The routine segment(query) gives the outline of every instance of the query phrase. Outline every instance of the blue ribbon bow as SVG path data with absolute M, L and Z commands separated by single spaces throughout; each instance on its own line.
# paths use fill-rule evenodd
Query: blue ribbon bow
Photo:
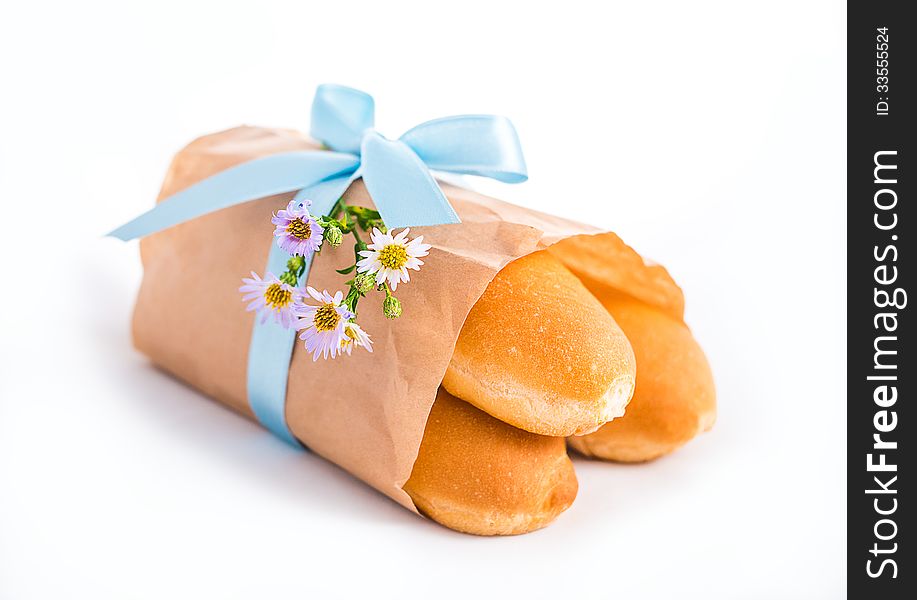
M 108 235 L 124 240 L 142 237 L 213 211 L 267 196 L 308 188 L 318 184 L 362 178 L 386 225 L 390 228 L 458 223 L 459 219 L 429 170 L 484 176 L 508 183 L 520 183 L 527 179 L 525 163 L 516 131 L 508 118 L 490 115 L 465 115 L 432 120 L 416 126 L 396 140 L 388 140 L 374 130 L 374 101 L 370 95 L 348 87 L 326 84 L 318 87 L 312 107 L 311 135 L 333 151 L 304 151 L 280 153 L 244 163 L 207 178 L 159 203 L 156 207 L 114 230 Z
M 489 115 L 454 116 L 429 121 L 412 128 L 396 140 L 389 140 L 374 130 L 374 100 L 369 94 L 344 86 L 324 84 L 317 88 L 312 107 L 311 136 L 327 145 L 332 151 L 301 151 L 280 153 L 242 163 L 205 179 L 165 199 L 154 208 L 107 234 L 125 241 L 146 236 L 216 210 L 273 195 L 299 190 L 296 199 L 312 199 L 311 213 L 325 215 L 354 180 L 361 177 L 387 227 L 427 226 L 461 222 L 429 170 L 487 177 L 508 183 L 521 183 L 528 177 L 517 133 L 508 118 Z M 249 350 L 248 379 L 248 399 L 256 418 L 278 436 L 298 444 L 287 427 L 284 412 L 289 363 L 296 335 L 269 320 L 263 324 L 256 318 Z M 288 256 L 273 243 L 266 271 L 283 273 Z M 312 260 L 308 256 L 306 276 Z

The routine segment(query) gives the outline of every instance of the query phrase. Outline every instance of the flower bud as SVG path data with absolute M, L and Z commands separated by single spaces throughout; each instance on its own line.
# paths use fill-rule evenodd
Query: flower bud
M 298 279 L 296 275 L 291 271 L 287 271 L 280 275 L 279 280 L 282 282 L 294 287 L 298 284 Z
M 341 230 L 336 226 L 331 226 L 324 230 L 324 237 L 327 242 L 333 247 L 338 247 L 342 243 L 343 239 L 343 235 Z
M 394 319 L 400 317 L 402 313 L 402 307 L 400 302 L 395 296 L 387 296 L 383 302 L 383 313 L 387 318 Z
M 370 273 L 358 273 L 354 278 L 353 283 L 358 292 L 365 294 L 372 290 L 375 284 L 375 275 Z
M 304 258 L 299 255 L 293 255 L 287 262 L 287 268 L 289 272 L 293 273 L 297 273 L 302 267 L 304 263 Z

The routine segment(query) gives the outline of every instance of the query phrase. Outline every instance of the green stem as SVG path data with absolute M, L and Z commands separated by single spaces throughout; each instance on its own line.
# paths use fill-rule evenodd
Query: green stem
M 349 232 L 352 233 L 354 237 L 357 241 L 358 243 L 363 244 L 363 242 L 361 238 L 357 232 L 357 228 L 355 227 Z
M 346 206 L 343 202 L 343 198 L 341 197 L 336 201 L 328 215 L 333 218 L 337 218 L 337 214 L 342 210 L 346 210 Z

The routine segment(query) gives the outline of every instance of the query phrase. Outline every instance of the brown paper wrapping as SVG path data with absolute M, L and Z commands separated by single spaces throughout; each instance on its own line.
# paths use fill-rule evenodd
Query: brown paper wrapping
M 423 268 L 396 291 L 405 311 L 400 319 L 390 321 L 381 315 L 381 294 L 371 294 L 360 303 L 359 322 L 375 341 L 372 354 L 357 347 L 352 356 L 314 362 L 298 340 L 293 355 L 289 373 L 286 417 L 290 431 L 310 449 L 348 471 L 411 510 L 417 510 L 402 487 L 411 474 L 428 415 L 467 313 L 499 270 L 510 261 L 548 246 L 590 286 L 619 288 L 681 317 L 683 302 L 680 291 L 661 267 L 648 265 L 616 236 L 588 226 L 505 203 L 464 189 L 442 185 L 463 223 L 411 230 L 433 246 Z M 292 194 L 270 197 L 214 212 L 145 238 L 140 245 L 144 274 L 133 318 L 134 345 L 158 365 L 240 413 L 253 418 L 246 396 L 247 354 L 255 315 L 246 311 L 237 288 L 252 269 L 262 274 L 273 238 L 270 213 L 286 206 Z M 242 127 L 196 139 L 174 158 L 160 193 L 161 200 L 208 176 L 245 161 L 278 152 L 318 148 L 316 144 L 295 131 Z M 346 278 L 334 272 L 352 261 L 352 245 L 344 244 L 335 250 L 326 245 L 313 264 L 307 283 L 318 289 L 343 290 Z M 357 181 L 344 196 L 349 204 L 373 206 L 362 182 Z

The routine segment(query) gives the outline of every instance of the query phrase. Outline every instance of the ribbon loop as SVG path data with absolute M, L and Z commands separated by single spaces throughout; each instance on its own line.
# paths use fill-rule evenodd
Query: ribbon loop
M 466 115 L 436 119 L 420 124 L 398 138 L 412 149 L 430 169 L 460 174 L 483 176 L 507 183 L 519 183 L 527 180 L 527 171 L 517 132 L 508 118 L 491 115 Z
M 331 84 L 323 84 L 318 87 L 312 104 L 310 135 L 334 150 L 354 154 L 359 154 L 363 135 L 366 130 L 374 127 L 374 100 L 369 94 L 349 87 Z

